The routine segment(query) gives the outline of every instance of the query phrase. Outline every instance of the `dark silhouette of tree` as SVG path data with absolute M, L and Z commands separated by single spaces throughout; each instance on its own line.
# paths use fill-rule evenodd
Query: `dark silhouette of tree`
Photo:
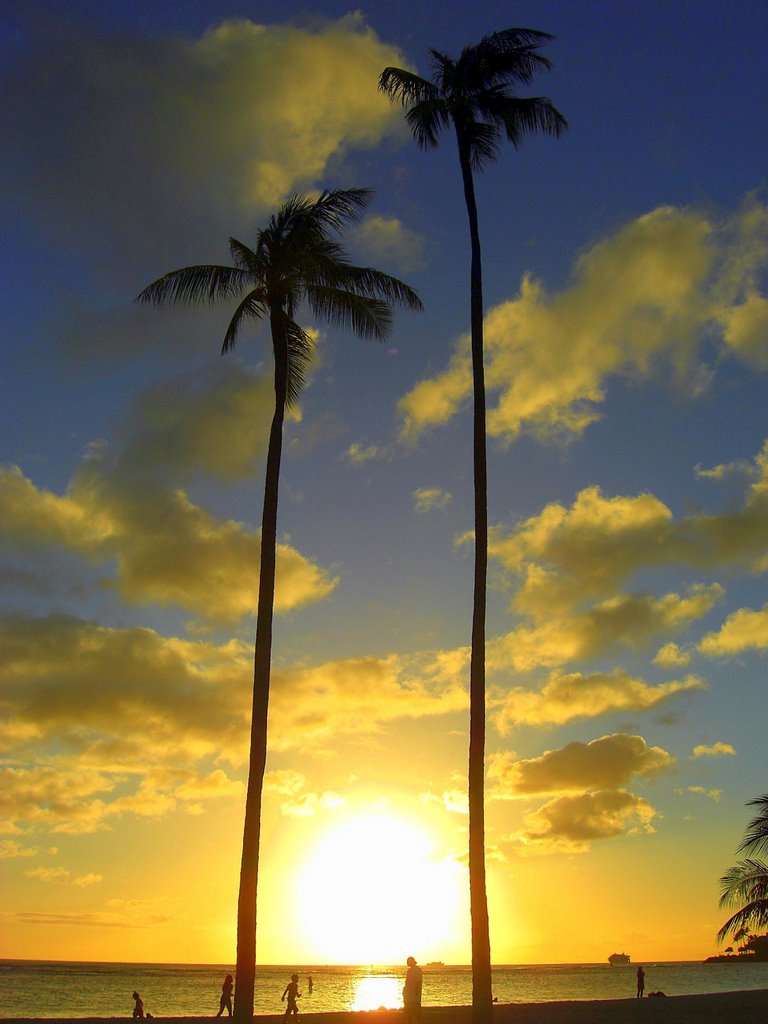
M 200 265 L 169 272 L 143 290 L 136 301 L 157 305 L 210 304 L 232 299 L 238 303 L 223 339 L 222 353 L 232 350 L 243 326 L 252 321 L 269 321 L 274 362 L 275 407 L 268 443 L 261 531 L 261 552 L 255 647 L 250 756 L 237 917 L 237 956 L 234 1013 L 235 1024 L 250 1022 L 253 1016 L 256 948 L 256 909 L 263 781 L 267 752 L 267 728 L 274 599 L 278 494 L 285 410 L 298 400 L 312 353 L 312 340 L 296 319 L 302 303 L 318 318 L 350 329 L 360 336 L 382 341 L 391 329 L 393 303 L 418 311 L 423 307 L 415 292 L 399 280 L 378 270 L 352 265 L 338 237 L 345 225 L 357 217 L 372 195 L 368 189 L 325 191 L 316 199 L 294 194 L 270 217 L 265 228 L 258 230 L 254 249 L 232 238 L 229 243 L 234 266 Z
M 730 936 L 738 940 L 749 934 L 750 930 L 768 928 L 768 863 L 755 857 L 747 857 L 729 869 L 720 880 L 721 893 L 719 903 L 720 908 L 738 908 L 718 932 L 717 940 L 721 943 Z M 759 813 L 749 822 L 737 853 L 764 855 L 768 849 L 768 793 L 748 802 L 747 806 L 759 807 Z
M 567 122 L 546 97 L 521 98 L 509 92 L 514 83 L 528 84 L 537 71 L 550 68 L 550 61 L 537 51 L 552 35 L 528 29 L 512 28 L 486 36 L 477 44 L 463 49 L 457 60 L 431 48 L 432 77 L 428 80 L 402 68 L 386 67 L 379 77 L 379 88 L 406 108 L 405 118 L 418 144 L 424 148 L 437 147 L 440 132 L 452 129 L 456 137 L 471 241 L 471 341 L 473 381 L 474 493 L 475 556 L 470 674 L 469 805 L 469 876 L 472 929 L 473 1017 L 475 1024 L 492 1019 L 491 962 L 485 874 L 484 799 L 485 711 L 485 630 L 487 575 L 487 486 L 486 409 L 483 352 L 483 308 L 481 250 L 473 174 L 496 158 L 501 133 L 517 148 L 525 134 L 538 131 L 557 136 L 567 128 Z

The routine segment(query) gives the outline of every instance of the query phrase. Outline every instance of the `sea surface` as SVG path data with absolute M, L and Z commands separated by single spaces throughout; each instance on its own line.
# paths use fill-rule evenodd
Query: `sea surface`
M 234 972 L 232 965 L 186 965 L 0 960 L 0 1018 L 31 1017 L 130 1017 L 133 1006 L 131 995 L 135 988 L 143 998 L 145 1009 L 157 1017 L 215 1015 L 224 975 Z M 255 1006 L 256 1014 L 283 1013 L 281 995 L 293 971 L 300 975 L 300 1011 L 317 1012 L 400 1007 L 405 968 L 293 966 L 258 967 Z M 493 993 L 500 1003 L 634 998 L 636 964 L 613 967 L 607 964 L 580 964 L 501 966 L 493 968 Z M 673 995 L 768 988 L 768 963 L 703 964 L 699 961 L 644 963 L 646 992 L 658 990 Z M 471 1003 L 471 972 L 469 967 L 424 967 L 423 1005 L 467 1005 Z M 313 978 L 313 992 L 308 991 L 308 976 Z

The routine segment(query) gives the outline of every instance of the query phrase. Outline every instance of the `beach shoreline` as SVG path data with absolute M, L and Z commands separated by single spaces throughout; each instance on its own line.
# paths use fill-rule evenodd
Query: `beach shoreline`
M 768 989 L 660 997 L 495 1004 L 494 1009 L 494 1024 L 720 1024 L 724 1021 L 734 1020 L 741 1024 L 764 1024 L 768 1016 Z M 374 1010 L 370 1011 L 342 1011 L 299 1014 L 299 1024 L 399 1024 L 402 1020 L 402 1010 Z M 422 1024 L 471 1024 L 471 1006 L 426 1006 L 422 1013 Z M 130 1016 L 115 1017 L 42 1018 L 24 1017 L 0 1017 L 0 1024 L 113 1024 L 118 1021 L 131 1021 Z M 196 1024 L 217 1019 L 212 1014 L 204 1016 L 157 1016 L 153 1018 L 165 1024 Z M 254 1015 L 257 1024 L 279 1024 L 283 1019 L 283 1014 Z

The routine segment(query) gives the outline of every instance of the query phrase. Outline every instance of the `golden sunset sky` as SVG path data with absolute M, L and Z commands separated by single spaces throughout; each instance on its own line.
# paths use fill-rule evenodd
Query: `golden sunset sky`
M 189 264 L 227 262 L 229 236 L 249 240 L 288 192 L 370 185 L 376 198 L 346 240 L 354 259 L 400 276 L 421 293 L 424 314 L 398 313 L 391 341 L 380 347 L 315 324 L 316 361 L 299 408 L 287 425 L 281 496 L 273 678 L 260 881 L 258 960 L 263 963 L 469 962 L 466 775 L 472 536 L 468 235 L 454 141 L 423 154 L 375 83 L 386 64 L 427 70 L 428 46 L 456 55 L 484 34 L 516 24 L 552 32 L 552 70 L 526 92 L 548 95 L 571 123 L 568 135 L 506 148 L 477 182 L 484 256 L 491 538 L 488 646 L 487 857 L 494 963 L 596 962 L 624 949 L 637 961 L 702 958 L 716 951 L 718 879 L 734 860 L 750 799 L 768 790 L 765 753 L 768 629 L 768 234 L 765 7 L 756 0 L 649 0 L 631 9 L 605 0 L 426 4 L 193 0 L 183 5 L 39 0 L 0 14 L 2 374 L 0 378 L 0 956 L 16 958 L 232 963 L 242 823 L 265 446 L 273 402 L 268 334 L 243 335 L 233 356 L 218 356 L 231 309 L 159 312 L 133 303 L 138 291 L 165 272 Z

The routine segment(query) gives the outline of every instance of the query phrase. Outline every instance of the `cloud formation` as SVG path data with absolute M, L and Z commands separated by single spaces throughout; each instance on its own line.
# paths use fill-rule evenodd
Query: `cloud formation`
M 700 652 L 710 657 L 732 656 L 748 650 L 765 650 L 768 646 L 768 603 L 760 610 L 740 609 L 730 614 L 718 631 L 708 633 L 702 639 L 698 646 Z
M 719 741 L 709 745 L 703 744 L 697 745 L 693 748 L 692 755 L 693 758 L 731 756 L 736 754 L 734 747 L 730 744 Z
M 195 374 L 168 382 L 142 394 L 124 423 L 114 452 L 105 442 L 90 444 L 64 495 L 38 488 L 18 467 L 0 468 L 0 542 L 7 550 L 41 554 L 56 548 L 81 555 L 86 563 L 115 571 L 106 582 L 127 603 L 181 607 L 209 623 L 233 624 L 255 611 L 258 595 L 260 534 L 235 520 L 217 518 L 168 481 L 194 480 L 211 475 L 231 481 L 252 473 L 264 450 L 274 402 L 269 379 L 233 364 L 210 375 Z M 339 582 L 286 542 L 278 544 L 275 607 L 280 613 L 327 597 Z
M 524 669 L 534 663 L 557 665 L 558 651 L 563 651 L 563 660 L 606 652 L 615 644 L 638 648 L 674 633 L 707 614 L 725 594 L 720 583 L 693 583 L 684 595 L 669 593 L 658 598 L 645 594 L 621 594 L 621 589 L 641 572 L 679 565 L 702 572 L 725 568 L 764 573 L 768 567 L 765 552 L 768 541 L 768 446 L 764 446 L 755 458 L 743 500 L 725 511 L 713 514 L 695 512 L 677 519 L 664 503 L 652 494 L 606 496 L 598 487 L 588 487 L 579 492 L 569 507 L 555 501 L 509 530 L 499 527 L 490 530 L 489 553 L 504 569 L 521 580 L 510 607 L 534 623 L 520 627 L 496 645 L 492 656 Z M 720 632 L 709 634 L 696 648 L 707 656 L 764 645 L 761 632 L 764 613 L 742 611 L 731 617 Z M 691 653 L 670 641 L 656 654 L 657 663 L 670 667 L 687 664 Z
M 768 210 L 755 196 L 748 196 L 740 210 L 719 218 L 689 208 L 659 207 L 592 245 L 577 259 L 568 288 L 549 296 L 541 283 L 526 275 L 517 297 L 490 310 L 485 318 L 486 384 L 496 401 L 489 399 L 488 434 L 508 444 L 524 429 L 540 437 L 579 435 L 599 417 L 608 378 L 619 376 L 645 377 L 667 366 L 695 392 L 704 386 L 706 376 L 698 362 L 700 347 L 717 331 L 722 349 L 756 367 L 768 366 L 767 300 L 758 292 L 759 275 L 768 255 Z M 460 338 L 446 370 L 417 384 L 400 402 L 401 439 L 412 443 L 423 430 L 448 422 L 462 407 L 472 392 L 467 336 Z
M 525 817 L 525 826 L 518 834 L 508 839 L 528 853 L 562 852 L 583 853 L 589 849 L 592 842 L 655 831 L 652 822 L 658 813 L 646 800 L 623 790 L 608 790 L 572 796 L 568 795 L 556 797 Z
M 611 712 L 640 712 L 658 708 L 679 696 L 704 689 L 704 683 L 698 677 L 690 675 L 678 680 L 652 685 L 632 676 L 623 669 L 618 668 L 608 672 L 586 673 L 553 671 L 539 691 L 516 686 L 507 691 L 494 689 L 492 718 L 501 735 L 506 735 L 513 727 L 523 725 L 561 725 L 580 718 L 592 717 Z
M 594 604 L 582 612 L 559 614 L 555 607 L 548 617 L 540 603 L 535 605 L 535 626 L 521 625 L 488 644 L 488 664 L 491 671 L 500 672 L 511 667 L 516 671 L 526 671 L 539 666 L 552 667 L 612 654 L 618 649 L 643 650 L 661 635 L 674 633 L 706 614 L 723 596 L 724 590 L 718 583 L 707 586 L 692 585 L 685 596 L 669 593 L 659 598 L 648 595 L 619 595 Z M 681 656 L 674 659 L 669 645 L 663 663 L 667 668 L 686 664 L 687 660 Z M 514 605 L 524 605 L 527 595 L 517 594 Z
M 350 147 L 371 148 L 400 127 L 399 114 L 376 88 L 381 67 L 403 62 L 399 52 L 379 41 L 358 13 L 334 21 L 316 21 L 314 27 L 257 24 L 246 19 L 230 19 L 208 29 L 199 39 L 182 36 L 100 35 L 63 23 L 49 38 L 41 37 L 5 69 L 0 116 L 4 136 L 17 139 L 12 158 L 3 162 L 2 191 L 25 204 L 49 227 L 102 253 L 109 250 L 109 238 L 120 237 L 120 273 L 132 257 L 151 251 L 167 254 L 169 238 L 186 248 L 218 231 L 225 241 L 234 215 L 241 222 L 277 204 L 287 192 L 315 184 L 329 165 Z M 105 260 L 102 270 L 119 273 Z
M 241 799 L 243 790 L 238 775 L 246 762 L 252 679 L 252 644 L 233 640 L 223 644 L 164 637 L 148 628 L 116 629 L 60 615 L 36 619 L 0 615 L 0 662 L 3 666 L 0 718 L 11 725 L 0 732 L 0 830 L 10 837 L 27 829 L 78 835 L 107 828 L 124 816 L 159 818 L 175 812 L 197 814 L 206 800 Z M 395 722 L 464 711 L 467 703 L 465 684 L 396 656 L 335 660 L 309 667 L 274 668 L 270 714 L 270 749 L 276 753 L 306 748 L 320 755 L 344 742 L 363 743 Z M 266 787 L 277 794 L 289 814 L 309 814 L 338 807 L 342 796 L 332 791 L 312 793 L 300 772 L 284 771 L 270 774 Z M 5 856 L 23 856 L 24 847 L 14 841 L 3 849 Z M 154 763 L 147 767 L 146 750 L 151 741 Z
M 437 487 L 419 488 L 413 492 L 414 504 L 415 510 L 420 513 L 443 509 L 447 507 L 452 501 L 452 494 Z
M 424 240 L 414 232 L 407 228 L 396 218 L 373 215 L 367 217 L 356 227 L 349 232 L 349 242 L 357 246 L 375 263 L 393 264 L 401 273 L 408 273 L 420 269 L 424 266 Z
M 516 761 L 510 754 L 500 754 L 490 759 L 489 777 L 493 782 L 493 796 L 497 799 L 595 789 L 619 789 L 633 778 L 643 778 L 672 768 L 675 763 L 674 757 L 660 747 L 649 747 L 641 736 L 617 733 L 587 742 L 573 742 L 560 749 L 547 751 L 537 758 Z

